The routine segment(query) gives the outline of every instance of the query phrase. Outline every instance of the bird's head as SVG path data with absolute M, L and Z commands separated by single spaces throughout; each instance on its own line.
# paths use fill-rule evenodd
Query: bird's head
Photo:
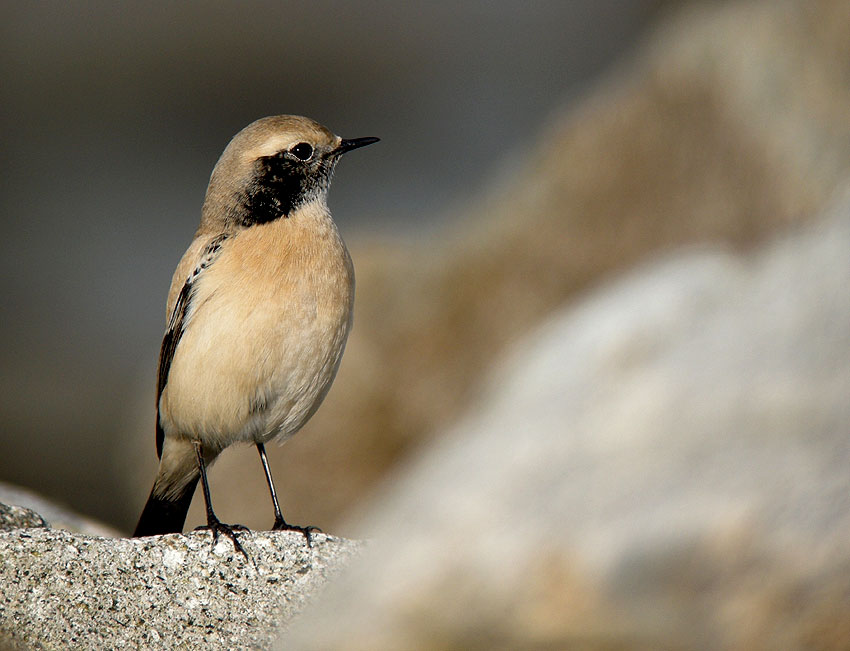
M 304 205 L 314 201 L 324 202 L 335 166 L 341 155 L 347 151 L 377 142 L 379 138 L 342 139 L 317 122 L 305 117 L 282 115 L 258 119 L 235 135 L 223 152 L 212 173 L 203 210 L 202 226 L 222 229 L 247 227 L 289 217 Z

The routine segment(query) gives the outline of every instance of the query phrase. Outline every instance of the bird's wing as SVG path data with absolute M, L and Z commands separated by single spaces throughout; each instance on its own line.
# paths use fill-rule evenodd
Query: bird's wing
M 208 267 L 213 263 L 220 253 L 223 241 L 228 238 L 226 234 L 221 234 L 211 239 L 202 250 L 195 267 L 185 280 L 178 294 L 170 315 L 168 325 L 161 346 L 158 371 L 157 391 L 156 442 L 157 456 L 161 457 L 164 438 L 164 431 L 161 423 L 159 406 L 161 397 L 167 382 L 172 361 L 186 324 L 186 318 L 192 299 L 197 281 Z

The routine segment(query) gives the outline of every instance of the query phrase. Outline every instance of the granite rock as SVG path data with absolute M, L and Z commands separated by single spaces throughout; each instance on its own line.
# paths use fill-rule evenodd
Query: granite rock
M 132 539 L 109 539 L 44 528 L 30 528 L 0 533 L 0 648 L 143 648 L 150 649 L 201 648 L 208 649 L 267 648 L 285 624 L 326 581 L 360 549 L 359 543 L 315 533 L 308 547 L 303 534 L 292 532 L 246 532 L 239 535 L 249 559 L 234 551 L 231 541 L 223 536 L 213 547 L 207 531 Z
M 25 507 L 0 503 L 0 531 L 7 531 L 25 528 L 46 528 L 48 525 L 44 518 L 34 511 Z

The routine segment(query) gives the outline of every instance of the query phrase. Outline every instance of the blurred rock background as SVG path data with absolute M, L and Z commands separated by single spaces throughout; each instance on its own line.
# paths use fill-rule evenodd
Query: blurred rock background
M 689 3 L 632 2 L 509 3 L 432 3 L 413 12 L 388 3 L 364 11 L 326 2 L 300 9 L 259 4 L 171 8 L 95 6 L 9 7 L 2 29 L 3 147 L 3 317 L 0 477 L 47 493 L 130 530 L 153 478 L 153 380 L 169 277 L 195 226 L 207 176 L 229 136 L 256 116 L 280 112 L 310 114 L 345 136 L 379 135 L 382 144 L 339 168 L 330 202 L 354 256 L 359 280 L 355 327 L 337 382 L 315 419 L 285 447 L 269 449 L 287 519 L 345 535 L 343 516 L 375 489 L 382 477 L 465 411 L 501 354 L 554 311 L 607 279 L 670 249 L 709 242 L 744 249 L 818 213 L 850 170 L 850 7 L 841 0 Z M 213 500 L 222 519 L 263 527 L 272 520 L 256 452 L 244 448 L 226 453 L 213 471 Z
M 850 21 L 846 2 L 801 3 L 781 2 L 672 7 L 634 50 L 567 106 L 548 117 L 537 134 L 505 152 L 503 167 L 462 205 L 448 209 L 449 218 L 443 227 L 413 237 L 351 239 L 358 270 L 357 324 L 335 389 L 308 431 L 276 454 L 297 521 L 335 522 L 388 469 L 457 416 L 472 399 L 499 353 L 551 312 L 599 282 L 665 251 L 687 245 L 722 243 L 745 250 L 772 233 L 813 216 L 846 177 L 850 162 L 850 102 L 847 31 Z M 253 450 L 222 458 L 218 473 L 234 479 L 216 482 L 216 501 L 243 518 L 246 484 L 251 483 L 259 523 L 268 519 L 265 489 Z
M 467 219 L 467 210 L 452 210 L 478 193 L 497 169 L 516 165 L 538 136 L 541 123 L 562 105 L 577 100 L 591 80 L 629 56 L 661 7 L 657 0 L 538 2 L 531 12 L 523 2 L 431 2 L 417 6 L 380 1 L 367 5 L 321 0 L 314 2 L 181 3 L 172 7 L 146 1 L 123 6 L 105 2 L 5 5 L 0 23 L 0 120 L 0 208 L 5 232 L 0 241 L 0 328 L 0 479 L 27 486 L 130 530 L 144 501 L 155 465 L 152 404 L 156 361 L 165 321 L 164 302 L 172 271 L 195 229 L 209 172 L 231 135 L 258 116 L 287 112 L 313 116 L 344 136 L 380 135 L 381 148 L 338 169 L 330 201 L 336 218 L 355 253 L 363 296 L 356 318 L 363 337 L 351 344 L 346 379 L 363 389 L 329 397 L 327 417 L 304 432 L 307 443 L 270 450 L 289 518 L 333 529 L 340 514 L 428 428 L 404 406 L 414 389 L 390 384 L 397 372 L 385 364 L 405 339 L 406 319 L 421 317 L 396 304 L 399 293 L 424 304 L 429 324 L 437 317 L 437 296 L 416 295 L 423 270 L 410 279 L 396 278 L 396 263 L 429 240 L 443 249 L 455 236 L 442 226 Z M 220 504 L 225 518 L 267 526 L 268 512 L 254 515 L 257 463 L 248 455 L 249 470 L 239 499 Z M 391 322 L 374 324 L 376 301 L 385 301 Z M 392 351 L 374 342 L 393 331 Z M 410 347 L 404 366 L 422 355 Z
M 850 642 L 850 292 L 850 190 L 815 222 L 745 254 L 709 247 L 671 255 L 604 286 L 551 316 L 504 355 L 486 390 L 458 422 L 395 473 L 357 518 L 360 536 L 371 538 L 370 546 L 279 646 L 288 649 L 681 649 L 845 650 Z

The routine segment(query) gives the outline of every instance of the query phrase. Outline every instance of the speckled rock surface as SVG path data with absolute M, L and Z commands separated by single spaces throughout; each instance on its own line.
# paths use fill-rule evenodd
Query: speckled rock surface
M 13 505 L 8 505 L 0 503 L 0 531 L 5 531 L 24 528 L 36 528 L 48 526 L 44 518 L 34 511 L 25 507 Z
M 247 562 L 224 537 L 213 548 L 209 532 L 203 532 L 138 539 L 114 539 L 91 537 L 42 527 L 0 532 L 0 648 L 170 648 L 232 649 L 269 647 L 281 628 L 338 568 L 347 564 L 361 543 L 314 533 L 309 547 L 301 534 L 289 532 L 244 532 L 239 537 L 250 558 Z

